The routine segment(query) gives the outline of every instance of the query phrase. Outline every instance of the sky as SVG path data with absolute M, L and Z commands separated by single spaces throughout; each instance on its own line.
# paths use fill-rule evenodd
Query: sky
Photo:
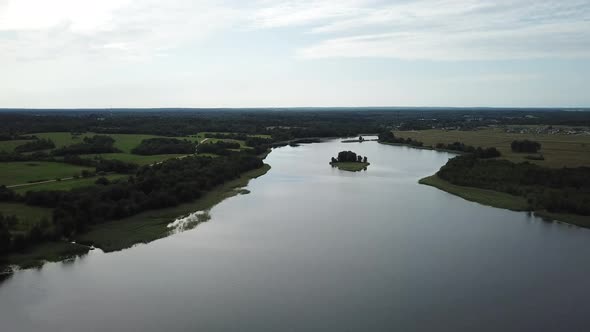
M 392 106 L 590 107 L 590 0 L 447 0 L 389 1 L 367 0 L 272 1 L 146 0 L 0 0 L 0 108 L 217 107 Z

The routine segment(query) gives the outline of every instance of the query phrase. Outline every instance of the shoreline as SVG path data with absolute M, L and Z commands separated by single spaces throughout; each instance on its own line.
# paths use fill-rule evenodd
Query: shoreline
M 436 174 L 422 178 L 417 182 L 420 184 L 430 186 L 472 202 L 488 206 L 520 212 L 531 212 L 538 217 L 548 221 L 555 221 L 584 228 L 590 228 L 590 217 L 578 215 L 549 212 L 545 210 L 537 210 L 531 211 L 529 208 L 525 198 L 491 190 L 472 187 L 461 186 L 455 185 L 438 177 Z
M 85 255 L 95 247 L 106 253 L 126 249 L 140 243 L 148 243 L 172 234 L 167 226 L 176 219 L 196 211 L 209 210 L 226 199 L 234 196 L 247 193 L 238 189 L 246 187 L 250 180 L 266 174 L 272 167 L 266 163 L 261 167 L 241 174 L 240 177 L 227 182 L 207 192 L 200 198 L 192 202 L 181 204 L 175 207 L 145 211 L 130 217 L 96 225 L 87 232 L 74 237 L 70 240 L 44 242 L 22 253 L 12 253 L 2 258 L 4 260 L 0 264 L 0 274 L 9 274 L 17 270 L 43 266 L 45 262 L 57 262 L 64 261 Z

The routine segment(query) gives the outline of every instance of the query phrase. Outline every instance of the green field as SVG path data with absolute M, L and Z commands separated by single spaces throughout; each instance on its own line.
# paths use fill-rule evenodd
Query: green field
M 81 178 L 66 180 L 49 182 L 45 183 L 35 183 L 28 185 L 16 187 L 11 188 L 16 192 L 22 194 L 26 193 L 28 191 L 56 190 L 65 190 L 65 191 L 81 187 L 92 186 L 99 177 L 100 176 L 96 176 L 88 178 Z M 110 175 L 103 176 L 111 181 L 118 179 L 127 177 L 127 175 L 121 174 L 110 174 Z
M 58 178 L 67 178 L 79 175 L 82 170 L 93 170 L 93 168 L 84 167 L 54 162 L 35 162 L 0 162 L 0 184 L 9 185 L 25 184 L 36 181 L 51 180 Z M 142 140 L 162 136 L 135 134 L 99 134 L 109 136 L 116 140 L 114 146 L 123 152 L 118 153 L 81 155 L 85 158 L 93 158 L 97 156 L 106 159 L 115 159 L 135 163 L 141 166 L 154 164 L 168 159 L 182 157 L 182 154 L 149 155 L 149 156 L 130 154 L 131 150 L 138 145 Z M 68 132 L 47 132 L 33 134 L 40 138 L 51 139 L 57 148 L 82 142 L 83 138 L 95 135 L 95 133 L 85 133 L 78 135 L 73 135 Z M 207 132 L 185 137 L 174 137 L 178 139 L 186 139 L 195 142 L 215 142 L 221 140 L 240 143 L 241 149 L 248 148 L 242 140 L 208 138 L 204 137 Z M 7 151 L 13 151 L 16 146 L 23 144 L 27 140 L 17 141 L 0 141 L 0 149 Z M 49 188 L 63 188 L 68 189 L 69 183 L 65 184 L 47 184 Z M 210 154 L 201 154 L 204 156 L 217 157 Z M 261 137 L 268 137 L 268 135 L 251 135 Z M 35 187 L 36 189 L 46 187 Z
M 22 203 L 4 202 L 0 202 L 0 211 L 3 215 L 8 216 L 16 215 L 20 222 L 9 230 L 18 232 L 22 231 L 24 232 L 29 230 L 31 226 L 39 222 L 44 218 L 51 220 L 52 214 L 52 209 L 33 206 L 25 205 Z
M 0 141 L 0 152 L 13 152 L 16 147 L 21 145 L 27 142 L 29 142 L 29 140 L 11 140 L 9 141 Z
M 496 147 L 501 153 L 503 158 L 516 162 L 528 161 L 542 166 L 553 167 L 569 167 L 590 166 L 590 135 L 540 134 L 532 134 L 506 133 L 503 129 L 497 128 L 487 128 L 473 131 L 443 130 L 397 131 L 394 134 L 399 137 L 415 139 L 421 141 L 427 146 L 434 146 L 438 143 L 446 143 L 461 142 L 468 145 L 486 147 Z M 537 141 L 542 144 L 541 152 L 546 160 L 539 161 L 529 160 L 525 158 L 528 154 L 524 153 L 515 153 L 511 151 L 510 145 L 512 141 L 527 139 Z
M 227 198 L 240 193 L 236 188 L 243 187 L 247 185 L 250 179 L 264 175 L 271 167 L 265 164 L 264 167 L 244 173 L 240 178 L 226 183 L 208 192 L 202 197 L 194 202 L 180 205 L 175 207 L 143 212 L 131 217 L 98 225 L 86 233 L 82 234 L 76 238 L 76 242 L 91 244 L 107 252 L 121 250 L 129 247 L 137 243 L 147 243 L 160 238 L 167 236 L 169 232 L 167 225 L 179 217 L 197 211 L 207 210 Z
M 126 162 L 131 162 L 137 164 L 141 166 L 145 165 L 149 165 L 169 159 L 185 156 L 181 154 L 174 154 L 152 155 L 137 155 L 129 153 L 108 153 L 106 154 L 97 154 L 81 155 L 81 157 L 86 158 L 92 159 L 96 156 L 100 156 L 102 158 L 107 160 L 114 159 Z
M 0 163 L 0 184 L 6 185 L 8 186 L 18 184 L 22 184 L 35 181 L 49 180 L 53 180 L 57 178 L 62 178 L 71 177 L 75 175 L 79 175 L 82 170 L 94 171 L 94 168 L 85 167 L 61 163 L 55 162 L 30 161 L 28 162 L 4 162 Z
M 338 162 L 330 164 L 334 167 L 336 167 L 341 170 L 354 172 L 363 170 L 367 168 L 370 164 L 371 163 L 357 162 Z

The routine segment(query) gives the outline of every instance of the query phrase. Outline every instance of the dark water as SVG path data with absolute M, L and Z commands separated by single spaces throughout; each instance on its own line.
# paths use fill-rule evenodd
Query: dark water
M 110 254 L 94 252 L 73 262 L 46 264 L 42 269 L 22 271 L 0 284 L 0 331 L 443 331 L 587 331 L 590 327 L 590 231 L 545 221 L 519 213 L 482 206 L 416 183 L 418 179 L 435 172 L 451 155 L 437 152 L 382 145 L 372 142 L 348 144 L 334 142 L 276 149 L 266 159 L 273 168 L 267 175 L 251 182 L 248 188 L 251 193 L 226 200 L 211 210 L 211 220 L 192 229 L 149 244 Z M 350 173 L 330 168 L 328 160 L 345 148 L 367 156 L 372 164 L 366 172 Z

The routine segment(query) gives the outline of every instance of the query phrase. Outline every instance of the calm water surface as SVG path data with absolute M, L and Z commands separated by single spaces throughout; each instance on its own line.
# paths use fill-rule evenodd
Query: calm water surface
M 265 160 L 273 167 L 268 174 L 249 183 L 250 194 L 230 198 L 211 209 L 211 220 L 185 232 L 119 252 L 107 254 L 96 251 L 73 262 L 48 264 L 37 270 L 20 271 L 0 284 L 0 322 L 2 331 L 442 331 L 588 331 L 590 327 L 590 232 L 584 229 L 543 221 L 528 215 L 479 205 L 417 183 L 420 178 L 434 173 L 452 154 L 383 145 L 373 142 L 345 144 L 336 140 L 326 143 L 275 149 Z M 367 156 L 372 164 L 366 172 L 352 173 L 331 169 L 328 160 L 345 148 Z

